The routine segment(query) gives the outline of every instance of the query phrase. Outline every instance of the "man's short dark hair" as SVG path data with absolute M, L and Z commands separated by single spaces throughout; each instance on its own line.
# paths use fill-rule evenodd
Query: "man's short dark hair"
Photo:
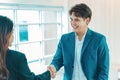
M 73 11 L 76 17 L 80 17 L 85 18 L 83 19 L 90 18 L 91 20 L 92 12 L 91 10 L 86 4 L 82 3 L 81 4 L 77 4 L 70 9 L 69 14 L 72 15 Z

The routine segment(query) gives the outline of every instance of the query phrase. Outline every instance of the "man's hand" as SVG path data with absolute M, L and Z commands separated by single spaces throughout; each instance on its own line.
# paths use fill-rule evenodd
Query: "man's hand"
M 56 76 L 56 69 L 54 65 L 50 65 L 46 68 L 50 71 L 51 78 L 53 78 L 53 80 Z

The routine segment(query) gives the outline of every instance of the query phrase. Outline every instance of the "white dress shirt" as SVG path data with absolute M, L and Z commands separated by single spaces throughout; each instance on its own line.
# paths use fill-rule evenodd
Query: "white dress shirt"
M 84 40 L 86 34 L 85 33 L 81 41 L 79 41 L 77 35 L 76 36 L 75 48 L 75 52 L 74 63 L 74 67 L 73 71 L 72 80 L 87 80 L 85 75 L 84 75 L 81 65 L 80 57 L 81 59 L 81 53 L 82 47 Z

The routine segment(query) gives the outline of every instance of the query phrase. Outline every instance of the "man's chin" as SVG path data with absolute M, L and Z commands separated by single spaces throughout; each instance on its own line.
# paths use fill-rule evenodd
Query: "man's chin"
M 75 29 L 73 29 L 74 32 L 79 32 Z

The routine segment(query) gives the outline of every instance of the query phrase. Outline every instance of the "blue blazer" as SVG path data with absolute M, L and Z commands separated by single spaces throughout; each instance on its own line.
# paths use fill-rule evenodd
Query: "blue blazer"
M 8 50 L 6 56 L 6 65 L 10 75 L 9 74 L 9 79 L 7 80 L 51 80 L 50 73 L 51 72 L 47 71 L 41 74 L 37 75 L 36 75 L 32 72 L 30 70 L 28 65 L 27 60 L 24 54 L 20 52 L 12 50 Z
M 81 58 L 80 62 L 82 66 L 83 71 L 87 79 L 88 80 L 108 80 L 109 66 L 109 51 L 105 36 L 96 32 L 93 31 L 88 28 L 83 45 L 81 53 Z M 75 46 L 75 32 L 73 32 L 66 34 L 62 35 L 61 39 L 60 40 L 56 51 L 55 56 L 54 56 L 51 64 L 53 64 L 56 68 L 57 72 L 63 65 L 64 67 L 64 80 L 71 80 L 72 78 L 73 71 L 74 67 L 74 62 Z

